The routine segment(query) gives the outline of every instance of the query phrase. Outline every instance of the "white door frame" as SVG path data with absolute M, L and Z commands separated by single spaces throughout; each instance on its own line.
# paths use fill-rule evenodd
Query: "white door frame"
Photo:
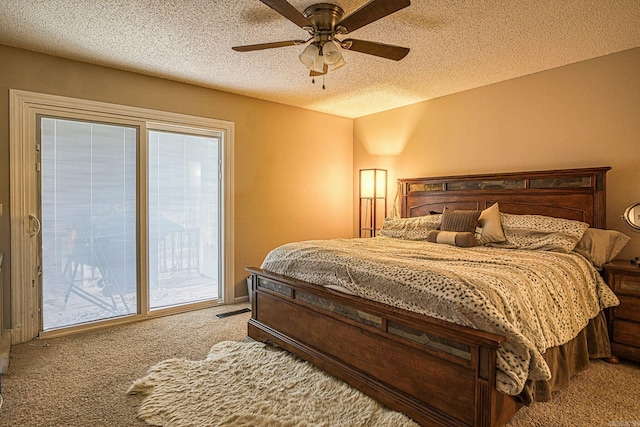
M 133 118 L 147 122 L 162 123 L 172 126 L 214 129 L 222 133 L 222 170 L 223 206 L 221 210 L 222 232 L 222 243 L 219 251 L 224 254 L 222 267 L 223 303 L 234 303 L 235 266 L 234 259 L 234 199 L 233 194 L 234 122 L 93 101 L 10 89 L 10 156 L 11 282 L 11 322 L 12 344 L 26 342 L 38 336 L 41 326 L 40 287 L 35 255 L 37 240 L 34 234 L 38 225 L 32 217 L 38 213 L 38 196 L 36 190 L 36 115 L 44 113 L 53 114 L 87 114 L 128 121 Z

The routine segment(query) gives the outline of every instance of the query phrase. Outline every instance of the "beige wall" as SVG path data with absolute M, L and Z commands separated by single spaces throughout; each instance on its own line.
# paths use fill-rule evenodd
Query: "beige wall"
M 607 177 L 607 227 L 624 232 L 633 239 L 621 255 L 627 257 L 640 256 L 640 235 L 625 227 L 619 218 L 627 205 L 640 201 L 640 48 L 630 50 L 559 68 L 356 119 L 354 123 L 354 180 L 359 168 L 378 167 L 389 169 L 391 184 L 398 178 L 459 174 L 606 166 L 613 167 Z M 357 226 L 357 210 L 354 210 L 354 234 Z
M 246 295 L 244 266 L 259 265 L 267 251 L 280 243 L 311 238 L 351 237 L 357 235 L 356 173 L 360 168 L 379 167 L 390 169 L 389 183 L 403 177 L 601 166 L 613 166 L 608 176 L 608 227 L 623 231 L 634 239 L 623 255 L 627 257 L 640 255 L 640 235 L 625 228 L 618 218 L 626 206 L 640 199 L 640 49 L 635 49 L 353 120 L 337 117 L 184 84 L 0 46 L 0 160 L 0 200 L 4 213 L 0 218 L 0 252 L 9 255 L 9 169 L 8 90 L 12 88 L 196 115 L 232 121 L 236 123 L 235 148 L 235 217 L 236 295 Z M 7 296 L 11 258 L 6 257 L 3 272 Z M 7 320 L 9 303 L 6 299 L 2 305 Z
M 352 229 L 352 120 L 170 81 L 30 52 L 0 45 L 0 199 L 4 213 L 0 218 L 0 252 L 9 255 L 10 245 L 8 90 L 18 89 L 214 118 L 235 122 L 235 255 L 236 295 L 246 295 L 244 267 L 259 266 L 266 253 L 275 246 L 290 241 L 313 238 L 351 237 Z M 8 296 L 10 258 L 6 257 L 2 271 L 6 282 L 4 295 Z M 6 297 L 2 305 L 7 328 L 9 301 Z

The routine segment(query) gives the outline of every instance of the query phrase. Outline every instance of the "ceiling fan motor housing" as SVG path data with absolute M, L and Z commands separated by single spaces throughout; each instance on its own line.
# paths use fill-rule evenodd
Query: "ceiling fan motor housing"
M 320 3 L 309 6 L 305 9 L 303 14 L 312 24 L 314 28 L 305 28 L 311 35 L 315 37 L 317 42 L 325 42 L 332 39 L 334 34 L 336 33 L 335 26 L 344 17 L 344 11 L 340 6 L 328 3 Z

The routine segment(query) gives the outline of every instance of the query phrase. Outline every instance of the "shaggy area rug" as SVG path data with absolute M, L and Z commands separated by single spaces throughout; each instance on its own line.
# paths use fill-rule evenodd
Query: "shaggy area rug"
M 129 389 L 128 394 L 146 394 L 137 416 L 152 425 L 170 427 L 203 426 L 373 426 L 413 426 L 417 425 L 404 415 L 390 410 L 371 398 L 304 361 L 285 351 L 255 342 L 224 341 L 213 346 L 205 359 L 200 361 L 177 359 L 166 360 L 152 367 L 143 378 L 136 380 Z

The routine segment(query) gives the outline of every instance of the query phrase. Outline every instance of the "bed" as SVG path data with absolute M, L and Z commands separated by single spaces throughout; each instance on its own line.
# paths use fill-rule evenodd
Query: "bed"
M 346 289 L 343 285 L 317 284 L 312 270 L 300 273 L 306 280 L 260 268 L 248 268 L 251 283 L 252 316 L 248 324 L 248 335 L 256 340 L 280 346 L 352 385 L 391 408 L 404 413 L 422 425 L 465 426 L 497 426 L 505 424 L 524 403 L 549 399 L 551 392 L 564 386 L 571 374 L 586 368 L 589 357 L 609 357 L 610 350 L 604 313 L 600 307 L 570 340 L 543 352 L 542 370 L 551 369 L 551 379 L 533 375 L 527 379 L 523 389 L 514 391 L 505 378 L 511 375 L 504 366 L 506 348 L 513 347 L 519 335 L 481 322 L 477 324 L 452 309 L 454 321 L 438 312 L 416 310 L 411 304 L 391 303 L 384 297 L 362 298 L 359 288 Z M 417 221 L 431 221 L 447 209 L 451 211 L 484 211 L 499 207 L 501 218 L 519 218 L 534 215 L 583 223 L 591 229 L 605 229 L 606 174 L 610 167 L 407 179 L 398 179 L 398 208 L 404 225 Z M 386 236 L 369 239 L 349 239 L 348 245 L 377 246 L 386 238 L 395 243 L 394 249 L 381 249 L 389 253 L 410 250 L 414 242 L 390 238 L 394 228 L 390 226 Z M 569 264 L 587 275 L 596 273 L 594 266 L 585 267 L 582 255 L 563 254 Z M 601 306 L 615 305 L 615 298 L 598 276 Z M 510 252 L 497 243 L 495 248 L 477 247 L 474 256 L 496 257 L 491 251 Z M 550 254 L 537 255 L 537 264 L 544 264 Z M 475 250 L 451 245 L 451 251 Z M 532 350 L 531 364 L 541 365 Z M 372 275 L 371 283 L 361 284 L 376 289 Z M 446 278 L 453 274 L 449 270 L 440 276 Z M 431 260 L 435 255 L 428 253 L 423 256 Z

